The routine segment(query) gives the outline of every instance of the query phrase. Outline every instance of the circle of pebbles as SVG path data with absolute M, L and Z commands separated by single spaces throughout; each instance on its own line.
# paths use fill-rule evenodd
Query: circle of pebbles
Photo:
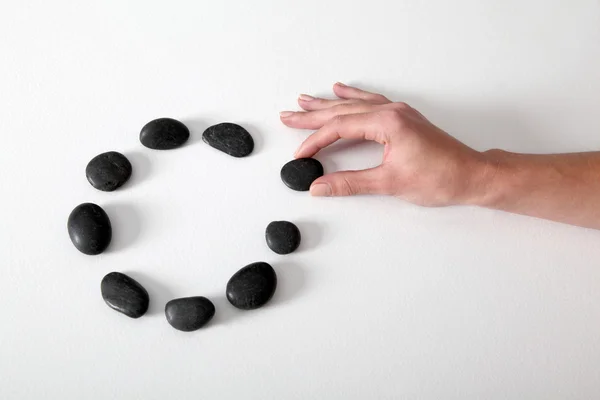
M 231 305 L 242 310 L 252 310 L 264 306 L 274 295 L 277 285 L 277 275 L 272 266 L 265 262 L 255 262 L 245 266 L 232 275 L 226 286 L 226 296 Z M 99 255 L 109 247 L 112 237 L 112 228 L 109 216 L 101 207 L 93 203 L 83 203 L 74 208 L 68 217 L 67 229 L 71 240 L 76 249 L 87 255 Z M 147 291 L 139 282 L 121 272 L 109 272 L 101 281 L 101 295 L 108 307 L 131 318 L 139 318 L 147 312 L 150 302 L 150 297 Z M 115 151 L 109 151 L 96 156 L 89 161 L 85 171 L 88 182 L 98 190 L 108 192 L 116 190 L 126 183 L 132 175 L 133 167 L 125 155 Z M 165 319 L 174 329 L 185 332 L 195 331 L 206 325 L 213 317 L 217 309 L 208 298 L 201 296 L 174 298 L 165 304 Z M 233 157 L 240 158 L 250 155 L 254 149 L 254 140 L 248 131 L 240 125 L 225 122 L 208 127 L 202 134 L 203 141 L 212 147 Z M 141 144 L 152 150 L 169 150 L 179 148 L 187 142 L 190 136 L 189 128 L 180 121 L 170 118 L 158 118 L 147 123 L 141 130 L 139 137 Z M 323 175 L 323 168 L 320 162 L 311 158 L 291 160 L 282 167 L 280 175 L 283 183 L 291 189 L 298 191 L 307 191 L 314 180 Z M 290 221 L 273 221 L 265 228 L 266 245 L 274 252 L 281 255 L 292 253 L 299 247 L 301 239 L 300 229 Z

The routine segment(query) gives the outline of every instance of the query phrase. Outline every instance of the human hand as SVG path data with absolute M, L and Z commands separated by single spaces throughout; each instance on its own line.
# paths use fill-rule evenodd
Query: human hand
M 341 139 L 358 139 L 375 141 L 385 146 L 382 164 L 374 168 L 357 171 L 343 171 L 324 175 L 313 182 L 310 191 L 313 196 L 343 196 L 361 194 L 378 194 L 393 195 L 415 204 L 426 206 L 442 206 L 474 203 L 481 194 L 484 184 L 484 176 L 493 168 L 485 155 L 465 145 L 431 123 L 419 112 L 403 102 L 393 102 L 382 95 L 337 83 L 332 88 L 339 99 L 330 100 L 301 95 L 297 101 L 304 112 L 281 112 L 281 121 L 289 127 L 305 129 L 317 129 L 300 146 L 295 154 L 296 158 L 312 157 L 322 149 Z

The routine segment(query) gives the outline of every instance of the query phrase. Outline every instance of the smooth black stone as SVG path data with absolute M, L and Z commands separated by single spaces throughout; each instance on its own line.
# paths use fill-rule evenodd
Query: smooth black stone
M 86 176 L 90 184 L 96 189 L 109 192 L 115 190 L 124 184 L 130 177 L 132 173 L 132 166 L 128 159 L 122 154 L 114 151 L 110 151 L 99 155 L 93 158 L 88 164 L 86 168 Z
M 83 253 L 89 255 L 96 255 L 102 253 L 110 244 L 112 237 L 112 229 L 109 217 L 101 207 L 92 203 L 83 203 L 76 207 L 69 216 L 67 226 L 69 235 L 72 242 L 77 249 Z
M 165 313 L 168 323 L 174 328 L 178 330 L 187 332 L 199 329 L 211 320 L 215 313 L 215 306 L 210 300 L 204 297 L 199 296 L 195 297 L 191 297 L 174 299 L 168 302 L 165 307 Z
M 301 158 L 290 161 L 282 167 L 280 175 L 283 182 L 290 188 L 297 191 L 308 191 L 313 181 L 322 176 L 323 176 L 324 172 L 322 164 L 318 160 L 311 158 Z
M 232 305 L 240 309 L 249 310 L 259 308 L 268 302 L 274 294 L 277 284 L 277 277 L 273 268 L 268 264 L 264 262 L 257 262 L 248 265 L 241 269 L 232 276 L 227 284 L 226 291 L 227 298 Z
M 265 235 L 267 244 L 271 250 L 278 254 L 282 255 L 291 253 L 297 249 L 301 241 L 301 235 L 297 226 L 291 222 L 285 221 L 273 221 L 267 226 Z
M 229 123 L 219 123 L 221 124 L 214 125 L 205 130 L 203 134 L 203 141 L 213 147 L 234 157 L 244 157 L 250 154 L 254 148 L 254 142 L 252 137 L 247 130 L 237 124 Z
M 167 150 L 176 148 L 184 144 L 189 139 L 190 133 L 188 128 L 182 122 L 169 118 L 160 118 L 149 122 L 142 129 L 140 133 L 140 140 L 143 145 L 151 149 L 162 150 Z
M 109 307 L 132 318 L 138 318 L 145 314 L 149 305 L 149 297 L 145 288 L 141 286 L 138 282 L 126 275 L 118 272 L 111 272 L 102 279 L 101 286 L 101 293 L 104 300 Z

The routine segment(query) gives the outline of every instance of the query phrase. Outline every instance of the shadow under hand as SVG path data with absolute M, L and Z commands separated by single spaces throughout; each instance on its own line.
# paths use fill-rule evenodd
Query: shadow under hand
M 335 153 L 350 150 L 356 148 L 360 146 L 364 146 L 370 144 L 373 146 L 373 142 L 369 142 L 364 140 L 347 140 L 343 139 L 336 142 L 321 150 L 318 154 L 324 157 L 329 157 Z M 374 143 L 377 146 L 382 146 L 377 143 Z
M 112 240 L 107 252 L 112 252 L 124 249 L 132 245 L 140 236 L 142 225 L 142 220 L 139 213 L 135 207 L 130 204 L 120 203 L 112 203 L 103 207 L 110 219 L 112 227 Z
M 492 148 L 501 148 L 509 151 L 526 152 L 545 152 L 546 141 L 542 140 L 540 129 L 534 126 L 534 121 L 528 121 L 525 115 L 505 104 L 490 103 L 486 104 L 481 101 L 473 103 L 434 105 L 424 105 L 418 109 L 433 123 L 467 145 L 479 151 L 483 151 Z
M 541 153 L 553 151 L 552 144 L 545 140 L 546 132 L 532 120 L 528 120 L 524 112 L 519 110 L 517 106 L 503 99 L 496 99 L 487 97 L 454 99 L 450 101 L 431 101 L 424 99 L 421 95 L 392 88 L 376 87 L 366 82 L 349 82 L 350 85 L 372 92 L 382 94 L 392 101 L 396 102 L 401 101 L 405 102 L 419 111 L 434 124 L 470 147 L 480 151 L 487 150 L 491 148 L 499 148 L 511 151 Z
M 173 293 L 165 285 L 145 274 L 135 271 L 137 272 L 123 272 L 127 275 L 139 282 L 148 292 L 150 300 L 147 315 L 155 315 L 164 314 L 164 311 L 166 303 L 174 298 Z
M 315 157 L 323 164 L 325 174 L 329 174 L 341 170 L 360 170 L 377 166 L 381 164 L 383 158 L 384 146 L 374 141 L 362 140 L 346 140 L 342 139 L 320 151 Z

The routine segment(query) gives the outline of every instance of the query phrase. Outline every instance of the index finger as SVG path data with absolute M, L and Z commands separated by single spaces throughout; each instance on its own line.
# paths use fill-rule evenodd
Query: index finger
M 312 157 L 322 149 L 332 144 L 341 138 L 348 139 L 354 139 L 371 140 L 383 144 L 388 142 L 384 127 L 383 119 L 380 112 L 365 113 L 342 115 L 338 115 L 325 125 L 307 138 L 300 146 L 295 154 L 296 158 Z
M 384 104 L 391 103 L 391 101 L 381 94 L 369 92 L 355 87 L 350 86 L 337 82 L 333 87 L 334 93 L 339 97 L 343 99 L 360 99 L 368 102 L 372 104 Z

